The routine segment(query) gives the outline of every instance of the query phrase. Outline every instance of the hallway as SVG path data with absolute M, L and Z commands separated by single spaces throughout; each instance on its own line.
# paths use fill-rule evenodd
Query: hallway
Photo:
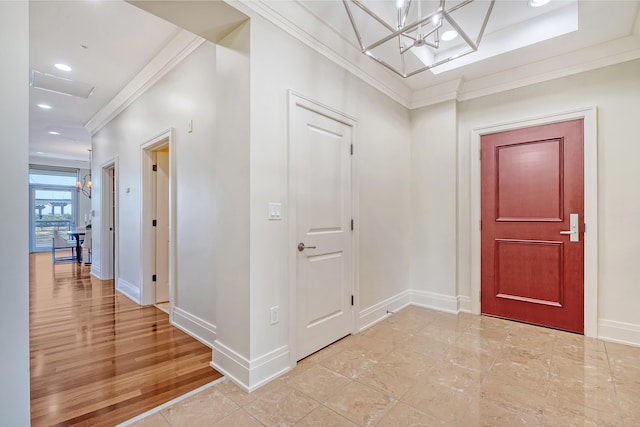
M 114 290 L 112 281 L 102 281 L 90 276 L 89 267 L 71 263 L 51 264 L 51 253 L 30 254 L 30 334 L 31 416 L 32 426 L 47 426 L 54 425 L 70 426 L 99 425 L 110 426 L 139 414 L 221 377 L 219 373 L 209 367 L 212 350 L 169 324 L 168 315 L 153 307 L 140 307 Z

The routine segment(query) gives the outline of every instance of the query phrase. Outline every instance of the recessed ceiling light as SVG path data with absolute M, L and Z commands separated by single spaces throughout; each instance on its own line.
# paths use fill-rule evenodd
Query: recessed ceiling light
M 46 104 L 37 104 L 38 107 L 42 109 L 51 109 L 52 107 L 50 105 Z
M 39 151 L 34 154 L 41 155 L 46 154 L 43 152 Z
M 445 41 L 449 41 L 455 39 L 458 35 L 458 33 L 457 32 L 453 30 L 449 30 L 449 31 L 444 32 L 441 37 L 442 40 Z
M 58 70 L 65 71 L 71 71 L 72 69 L 71 67 L 65 64 L 59 63 L 55 64 L 55 66 Z
M 48 134 L 55 135 L 60 135 L 60 133 L 56 131 L 49 131 Z
M 529 0 L 527 4 L 528 4 L 529 7 L 539 7 L 544 5 L 550 2 L 550 0 Z

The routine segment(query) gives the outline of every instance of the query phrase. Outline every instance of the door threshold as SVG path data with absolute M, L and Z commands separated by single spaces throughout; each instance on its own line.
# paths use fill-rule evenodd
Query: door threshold
M 161 302 L 157 303 L 152 304 L 158 309 L 162 311 L 167 314 L 169 314 L 169 302 Z

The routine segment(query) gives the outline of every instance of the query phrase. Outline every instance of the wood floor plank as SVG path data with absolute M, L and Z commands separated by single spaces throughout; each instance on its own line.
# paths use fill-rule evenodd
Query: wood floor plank
M 169 324 L 168 315 L 154 307 L 141 307 L 114 290 L 113 281 L 100 281 L 90 276 L 88 267 L 75 264 L 52 264 L 49 253 L 30 255 L 30 337 L 31 359 L 31 410 L 32 426 L 112 426 L 219 378 L 222 376 L 210 367 L 211 353 L 210 349 Z

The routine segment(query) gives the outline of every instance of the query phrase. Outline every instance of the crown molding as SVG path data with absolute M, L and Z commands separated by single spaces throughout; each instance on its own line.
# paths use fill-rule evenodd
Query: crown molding
M 636 36 L 628 36 L 619 39 L 571 52 L 567 54 L 528 64 L 465 82 L 458 94 L 458 100 L 463 101 L 560 78 L 640 58 L 640 42 Z
M 167 44 L 109 103 L 108 103 L 95 114 L 84 126 L 92 136 L 94 135 L 135 101 L 147 90 L 164 76 L 186 57 L 204 43 L 205 39 L 181 28 Z
M 416 90 L 413 94 L 410 109 L 416 109 L 450 100 L 464 101 L 544 82 L 640 58 L 640 38 L 634 35 L 571 52 L 567 54 L 520 66 L 475 79 L 469 80 L 458 79 Z
M 287 2 L 255 0 L 225 0 L 226 3 L 251 17 L 260 16 L 303 43 L 402 105 L 409 109 L 411 101 L 411 90 L 401 79 L 364 56 L 341 35 L 325 24 L 299 2 Z M 317 28 L 320 23 L 325 31 L 318 31 L 314 35 L 303 28 Z M 281 11 L 286 9 L 286 14 Z
M 363 55 L 353 45 L 298 2 L 267 2 L 263 0 L 224 0 L 231 6 L 251 17 L 260 16 L 408 109 L 415 109 L 451 100 L 463 101 L 539 83 L 615 64 L 640 58 L 640 13 L 638 14 L 632 35 L 558 56 L 469 80 L 458 78 L 413 90 L 400 79 Z M 114 98 L 84 125 L 92 136 L 118 115 L 181 61 L 206 40 L 182 28 L 160 53 Z M 312 34 L 303 28 L 316 28 L 321 24 L 325 30 Z
M 451 100 L 458 100 L 459 93 L 464 84 L 463 78 L 458 78 L 449 81 L 437 84 L 416 90 L 413 94 L 410 109 L 415 109 L 424 107 Z
M 414 109 L 451 100 L 463 101 L 543 82 L 623 62 L 640 58 L 640 12 L 637 16 L 632 35 L 550 58 L 473 79 L 458 78 L 413 90 L 397 77 L 367 58 L 343 36 L 339 34 L 299 2 L 269 2 L 262 0 L 226 0 L 226 2 L 249 16 L 257 14 L 267 20 L 407 108 Z M 321 25 L 323 29 L 312 34 L 305 28 L 318 28 Z

